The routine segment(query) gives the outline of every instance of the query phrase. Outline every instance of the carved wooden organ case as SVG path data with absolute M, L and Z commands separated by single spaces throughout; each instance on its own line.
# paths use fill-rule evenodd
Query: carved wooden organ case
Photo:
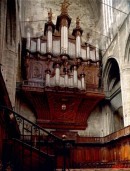
M 71 23 L 71 19 L 69 15 L 67 10 L 69 3 L 66 1 L 64 1 L 61 6 L 61 14 L 57 18 L 56 26 L 52 23 L 52 14 L 51 9 L 48 15 L 48 21 L 45 25 L 44 31 L 44 35 L 37 37 L 31 37 L 29 27 L 27 30 L 27 37 L 23 38 L 22 61 L 23 79 L 22 90 L 29 103 L 32 104 L 35 113 L 37 118 L 37 123 L 45 128 L 68 129 L 85 129 L 87 125 L 87 119 L 91 112 L 98 102 L 104 98 L 104 94 L 101 92 L 100 81 L 100 66 L 101 62 L 99 58 L 99 54 L 98 49 L 91 45 L 86 43 L 86 44 L 81 43 L 81 39 L 83 30 L 80 26 L 80 21 L 77 16 L 76 23 L 76 28 L 73 29 L 72 35 L 69 35 L 69 28 Z

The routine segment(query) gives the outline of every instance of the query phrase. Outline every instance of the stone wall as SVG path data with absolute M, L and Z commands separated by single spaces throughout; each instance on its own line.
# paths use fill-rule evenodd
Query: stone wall
M 88 119 L 88 125 L 86 129 L 87 130 L 82 131 L 78 131 L 78 134 L 81 136 L 88 136 L 99 137 L 103 137 L 122 128 L 122 124 L 123 125 L 120 118 L 122 118 L 121 117 L 118 112 L 114 113 L 111 106 L 110 102 L 106 101 L 100 103 L 91 114 Z
M 129 69 L 130 68 L 129 65 L 128 61 L 129 61 L 128 57 L 126 55 L 126 50 L 128 47 L 126 48 L 127 41 L 128 41 L 130 25 L 130 17 L 129 14 L 120 28 L 119 28 L 117 33 L 114 39 L 107 50 L 103 57 L 103 70 L 105 70 L 106 64 L 109 58 L 115 58 L 118 63 L 120 72 L 121 82 L 121 90 L 122 98 L 123 110 L 124 126 L 128 126 L 130 124 L 129 120 L 130 115 L 130 111 L 128 106 L 129 106 L 130 92 L 129 81 L 130 76 Z M 118 102 L 118 96 L 117 98 L 117 104 Z
M 0 2 L 1 4 L 0 9 L 1 7 L 0 21 L 1 25 L 0 34 L 0 62 L 2 66 L 2 72 L 7 89 L 13 107 L 14 105 L 15 107 L 15 99 L 16 83 L 16 79 L 18 64 L 18 45 L 20 41 L 19 22 L 19 16 L 17 6 L 18 5 L 15 1 L 15 0 L 10 2 L 9 0 L 5 1 L 3 0 Z

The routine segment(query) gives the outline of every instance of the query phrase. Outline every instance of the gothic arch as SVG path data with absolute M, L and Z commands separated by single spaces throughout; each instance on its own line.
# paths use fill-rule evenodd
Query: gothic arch
M 114 58 L 109 58 L 106 63 L 103 74 L 104 86 L 105 93 L 106 95 L 106 99 L 109 101 L 111 110 L 113 114 L 114 125 L 113 126 L 114 130 L 116 131 L 122 128 L 123 128 L 123 113 L 122 102 L 122 98 L 120 82 L 120 69 L 117 60 Z
M 103 74 L 104 90 L 107 91 L 111 91 L 116 85 L 120 83 L 120 71 L 118 63 L 116 59 L 114 58 L 109 58 L 106 63 L 105 67 L 104 68 Z

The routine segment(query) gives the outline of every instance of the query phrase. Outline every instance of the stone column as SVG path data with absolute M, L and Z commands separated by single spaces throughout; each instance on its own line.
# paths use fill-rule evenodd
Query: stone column
M 122 69 L 121 76 L 121 82 L 122 98 L 123 110 L 124 126 L 125 127 L 129 125 L 130 125 L 130 65 L 129 67 Z

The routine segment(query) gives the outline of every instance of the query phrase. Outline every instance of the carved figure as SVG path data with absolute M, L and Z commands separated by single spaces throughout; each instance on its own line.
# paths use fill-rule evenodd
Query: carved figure
M 52 22 L 52 13 L 53 15 L 52 10 L 50 7 L 50 11 L 48 13 L 48 22 Z
M 79 28 L 80 26 L 80 22 L 79 15 L 76 19 L 76 28 Z
M 34 68 L 33 75 L 34 78 L 41 78 L 42 76 L 40 72 L 39 66 L 35 66 Z
M 61 13 L 68 13 L 68 7 L 70 4 L 68 0 L 64 0 L 63 4 L 62 2 L 61 5 Z

